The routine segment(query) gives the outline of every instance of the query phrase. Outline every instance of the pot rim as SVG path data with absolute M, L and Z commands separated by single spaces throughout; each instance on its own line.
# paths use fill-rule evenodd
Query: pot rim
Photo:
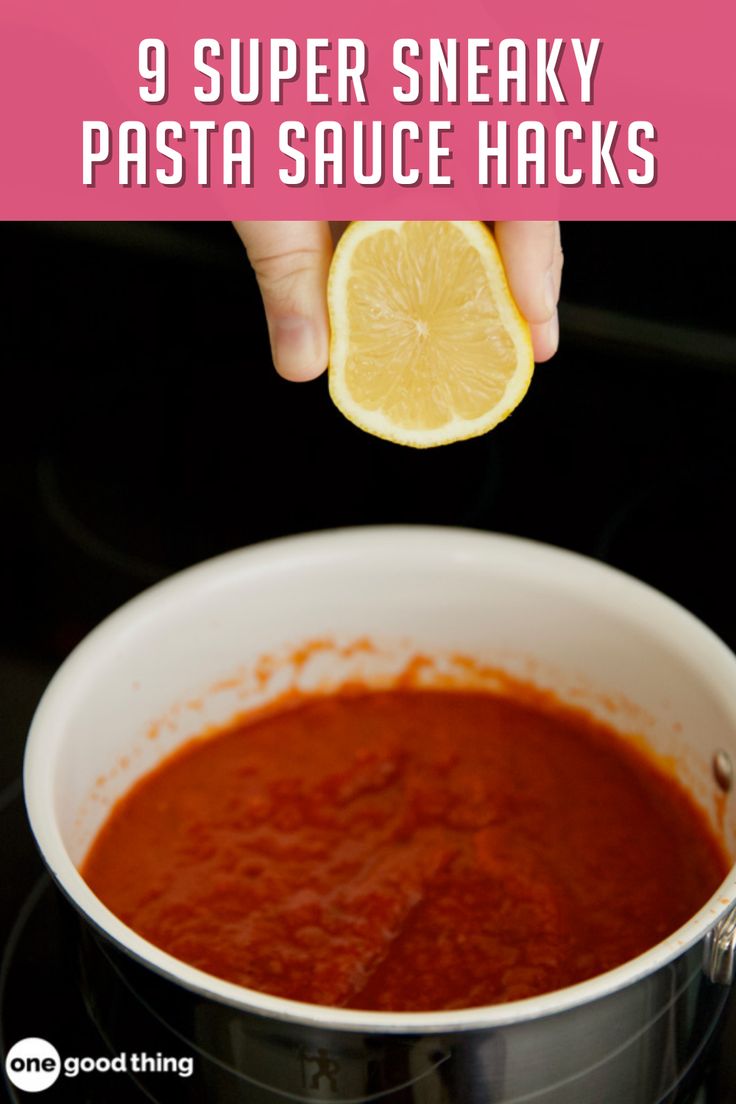
M 400 542 L 403 550 L 444 544 L 449 563 L 488 552 L 491 547 L 511 558 L 523 553 L 530 567 L 554 565 L 559 577 L 582 590 L 602 587 L 614 591 L 617 604 L 648 623 L 653 616 L 675 642 L 687 636 L 689 655 L 696 649 L 722 687 L 736 725 L 736 656 L 715 633 L 684 608 L 654 588 L 610 566 L 574 552 L 524 538 L 452 527 L 387 525 L 361 526 L 280 538 L 229 552 L 184 570 L 144 591 L 105 619 L 72 652 L 53 677 L 35 712 L 26 746 L 23 775 L 26 808 L 36 843 L 57 886 L 91 925 L 124 952 L 171 981 L 209 999 L 243 1011 L 308 1026 L 377 1033 L 435 1033 L 498 1027 L 553 1015 L 606 996 L 636 982 L 679 957 L 700 940 L 736 904 L 736 863 L 704 906 L 669 937 L 622 966 L 555 992 L 502 1004 L 451 1011 L 406 1013 L 371 1012 L 323 1006 L 277 997 L 216 978 L 169 955 L 124 925 L 92 892 L 69 857 L 53 813 L 54 755 L 48 749 L 75 700 L 79 685 L 89 679 L 88 662 L 177 597 L 180 592 L 217 585 L 240 574 L 293 566 L 306 557 L 344 556 Z

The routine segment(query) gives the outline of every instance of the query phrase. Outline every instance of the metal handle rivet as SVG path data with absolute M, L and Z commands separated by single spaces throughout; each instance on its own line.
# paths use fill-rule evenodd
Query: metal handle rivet
M 733 764 L 730 755 L 724 749 L 720 749 L 715 752 L 713 759 L 713 773 L 716 781 L 721 790 L 728 793 L 732 789 L 733 783 Z

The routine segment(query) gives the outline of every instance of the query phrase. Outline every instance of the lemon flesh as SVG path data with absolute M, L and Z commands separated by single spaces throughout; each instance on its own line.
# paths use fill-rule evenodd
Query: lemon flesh
M 340 241 L 331 266 L 328 293 L 331 327 L 330 392 L 338 408 L 359 427 L 393 441 L 421 448 L 484 433 L 512 411 L 527 390 L 534 367 L 528 328 L 512 299 L 494 240 L 484 224 L 472 222 L 404 222 L 353 222 Z

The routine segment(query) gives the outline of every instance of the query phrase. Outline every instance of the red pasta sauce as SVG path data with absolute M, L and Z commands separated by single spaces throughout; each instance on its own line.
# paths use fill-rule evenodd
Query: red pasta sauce
M 676 781 L 607 727 L 574 710 L 480 692 L 395 690 L 317 697 L 191 742 L 142 779 L 115 805 L 81 870 L 96 895 L 131 928 L 177 958 L 231 982 L 296 1000 L 366 1010 L 416 1011 L 464 1008 L 528 997 L 581 981 L 627 961 L 670 934 L 702 906 L 726 875 L 730 862 L 703 815 Z

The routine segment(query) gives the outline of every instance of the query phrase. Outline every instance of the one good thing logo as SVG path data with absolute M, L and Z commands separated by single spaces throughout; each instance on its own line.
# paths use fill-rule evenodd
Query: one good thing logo
M 55 1083 L 61 1073 L 61 1058 L 55 1047 L 43 1038 L 29 1037 L 17 1042 L 9 1051 L 6 1058 L 6 1069 L 7 1077 L 14 1086 L 26 1092 L 41 1092 Z
M 72 1079 L 82 1073 L 136 1073 L 175 1074 L 181 1077 L 190 1077 L 193 1072 L 193 1058 L 165 1056 L 160 1053 L 155 1054 L 122 1052 L 111 1058 L 107 1056 L 92 1057 L 66 1056 L 62 1059 L 55 1047 L 45 1039 L 29 1037 L 17 1042 L 8 1052 L 5 1063 L 6 1074 L 12 1085 L 27 1092 L 40 1092 L 52 1086 L 60 1076 Z

